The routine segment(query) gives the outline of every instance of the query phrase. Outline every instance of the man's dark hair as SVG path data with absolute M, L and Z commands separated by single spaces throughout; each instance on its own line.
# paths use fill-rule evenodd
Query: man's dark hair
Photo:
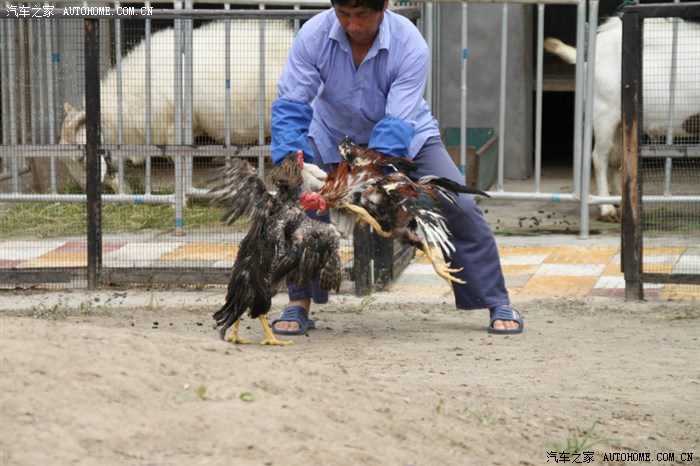
M 334 6 L 336 5 L 344 7 L 354 8 L 359 7 L 365 7 L 375 11 L 382 11 L 384 8 L 385 0 L 331 0 L 331 4 Z

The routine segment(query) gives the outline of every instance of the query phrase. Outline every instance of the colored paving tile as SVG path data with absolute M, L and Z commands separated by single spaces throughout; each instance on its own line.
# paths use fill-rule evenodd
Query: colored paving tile
M 16 267 L 22 263 L 24 261 L 18 260 L 10 260 L 0 259 L 0 268 L 11 268 Z
M 39 256 L 23 262 L 19 267 L 24 268 L 29 268 L 42 267 L 46 268 L 67 267 L 78 267 L 87 266 L 87 245 L 86 241 L 69 241 L 59 245 L 53 249 Z M 106 242 L 102 244 L 103 253 L 107 254 L 112 251 L 120 249 L 124 243 L 122 242 Z
M 568 276 L 564 277 L 560 276 L 536 276 L 531 278 L 520 291 L 517 295 L 530 297 L 541 296 L 586 296 L 593 289 L 598 277 L 594 277 Z
M 56 248 L 54 252 L 60 253 L 79 252 L 87 252 L 87 245 L 85 241 L 70 241 L 63 243 L 60 247 Z
M 519 290 L 523 288 L 531 278 L 531 274 L 515 275 L 506 273 L 504 275 L 506 286 L 509 289 L 513 288 Z
M 645 247 L 643 251 L 644 255 L 680 255 L 685 251 L 686 247 Z
M 548 256 L 547 254 L 534 254 L 530 255 L 501 255 L 501 266 L 511 266 L 518 267 L 516 266 L 537 265 L 542 264 Z
M 625 278 L 621 275 L 616 276 L 603 276 L 599 277 L 594 286 L 594 290 L 605 289 L 616 289 L 620 288 L 624 290 L 625 286 Z
M 354 247 L 350 246 L 341 246 L 340 248 L 341 262 L 344 263 L 348 263 L 353 261 L 354 259 Z
M 556 246 L 508 246 L 499 248 L 507 288 L 512 296 L 532 297 L 563 296 L 601 296 L 615 298 L 625 298 L 625 281 L 622 273 L 619 248 L 595 246 Z M 109 267 L 149 266 L 166 267 L 212 267 L 229 268 L 233 265 L 237 251 L 237 244 L 217 244 L 170 242 L 151 242 L 129 243 L 121 241 L 103 242 L 104 264 Z M 0 268 L 25 267 L 63 267 L 87 265 L 87 246 L 85 241 L 70 241 L 49 240 L 45 241 L 0 241 Z M 423 253 L 418 250 L 411 264 L 385 292 L 416 296 L 449 297 L 452 293 L 451 287 L 439 276 Z M 700 248 L 657 247 L 644 249 L 644 272 L 667 273 L 700 273 Z M 645 298 L 700 301 L 700 285 L 652 284 L 646 283 L 644 287 Z M 353 262 L 353 249 L 351 245 L 342 245 L 341 254 L 344 263 Z M 441 252 L 435 251 L 437 258 L 441 257 Z
M 194 259 L 186 258 L 184 259 L 180 259 L 176 261 L 170 260 L 156 260 L 151 262 L 148 266 L 163 268 L 199 268 L 206 267 L 204 268 L 216 267 L 217 261 L 205 259 Z
M 541 264 L 537 270 L 537 275 L 546 276 L 558 276 L 562 277 L 579 276 L 600 276 L 605 268 L 605 264 L 564 264 L 560 263 L 548 264 Z
M 233 267 L 235 260 L 229 259 L 225 260 L 219 261 L 214 262 L 211 266 L 217 268 L 224 268 L 228 269 Z
M 650 264 L 645 261 L 642 265 L 642 269 L 644 273 L 658 273 L 667 274 L 671 273 L 674 264 L 668 263 L 664 263 Z
M 176 250 L 164 255 L 159 259 L 169 261 L 192 260 L 208 260 L 215 261 L 225 259 L 235 259 L 237 252 L 237 245 L 233 244 L 186 244 L 181 246 Z
M 87 241 L 71 241 L 63 244 L 55 249 L 54 252 L 87 252 Z M 121 248 L 126 243 L 122 242 L 102 242 L 102 250 L 103 254 L 107 254 L 113 251 Z
M 58 240 L 47 240 L 45 241 L 6 241 L 0 244 L 0 260 L 27 260 L 37 258 L 61 246 L 65 242 Z
M 450 287 L 446 285 L 444 286 L 435 286 L 411 284 L 399 283 L 395 283 L 385 289 L 386 293 L 407 296 L 441 297 L 452 296 L 452 291 Z
M 619 252 L 619 248 L 613 247 L 578 246 L 554 246 L 544 263 L 582 264 L 604 264 L 609 262 L 615 254 Z
M 679 273 L 700 274 L 700 254 L 685 254 L 680 257 L 676 264 L 674 266 L 672 272 L 675 273 Z
M 147 266 L 153 261 L 158 259 L 164 255 L 172 252 L 181 246 L 183 243 L 163 243 L 141 242 L 139 243 L 129 243 L 120 248 L 105 254 L 104 259 L 105 265 L 110 267 Z
M 619 261 L 616 263 L 612 262 L 606 265 L 604 269 L 603 270 L 602 275 L 606 275 L 608 276 L 613 275 L 617 275 L 621 276 L 623 275 L 620 262 Z
M 649 264 L 666 263 L 675 263 L 681 256 L 680 252 L 679 254 L 643 254 L 642 261 Z
M 538 265 L 505 265 L 504 266 L 502 262 L 502 270 L 505 275 L 530 275 L 535 273 L 538 269 Z
M 542 255 L 546 256 L 550 254 L 552 248 L 544 246 L 504 246 L 498 248 L 501 256 L 526 255 L 533 255 L 538 256 Z
M 400 275 L 411 275 L 426 276 L 430 277 L 431 276 L 435 276 L 441 279 L 441 278 L 437 276 L 433 267 L 430 263 L 426 263 L 416 262 L 411 268 L 409 273 L 403 273 Z
M 38 258 L 24 262 L 20 267 L 25 268 L 46 267 L 44 268 L 61 267 L 76 267 L 87 266 L 87 251 L 61 250 L 58 249 L 50 252 Z

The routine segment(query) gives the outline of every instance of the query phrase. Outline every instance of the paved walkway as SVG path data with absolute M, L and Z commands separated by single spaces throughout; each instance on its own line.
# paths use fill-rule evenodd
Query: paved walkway
M 572 297 L 597 296 L 624 297 L 625 283 L 620 268 L 620 238 L 612 235 L 580 239 L 574 235 L 555 234 L 532 236 L 497 236 L 506 283 L 512 297 Z M 104 240 L 104 266 L 146 266 L 231 267 L 237 248 L 228 241 L 221 240 L 214 243 L 201 242 L 191 239 L 159 241 L 155 238 L 130 239 L 121 241 Z M 0 241 L 0 268 L 85 266 L 87 254 L 84 241 L 45 240 L 41 241 L 13 241 Z M 385 292 L 418 296 L 450 296 L 451 289 L 444 280 L 436 275 L 428 261 L 419 256 Z M 700 268 L 700 245 L 684 247 L 669 247 L 647 248 L 645 252 L 645 267 L 647 271 L 697 273 Z M 700 285 L 670 285 L 645 284 L 646 299 L 700 301 Z M 347 245 L 343 251 L 346 261 L 351 257 L 351 248 Z
M 624 297 L 625 283 L 621 268 L 619 237 L 609 236 L 580 239 L 573 235 L 544 235 L 533 237 L 497 237 L 503 270 L 511 297 L 572 297 L 595 296 Z M 436 275 L 428 260 L 419 256 L 389 289 L 389 293 L 435 296 L 451 296 L 451 288 L 445 281 Z M 647 248 L 645 258 L 647 270 L 657 272 L 690 272 L 687 267 L 694 267 L 693 273 L 697 273 L 700 266 L 700 246 L 687 247 L 669 247 Z M 645 299 L 700 301 L 700 285 L 644 284 Z

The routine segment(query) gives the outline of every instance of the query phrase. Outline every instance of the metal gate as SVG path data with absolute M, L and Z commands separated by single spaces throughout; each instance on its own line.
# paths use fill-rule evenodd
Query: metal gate
M 627 7 L 623 15 L 622 79 L 623 171 L 622 265 L 626 283 L 626 298 L 638 300 L 644 298 L 644 284 L 677 284 L 681 286 L 700 286 L 700 146 L 700 76 L 697 72 L 700 61 L 700 3 Z M 658 114 L 666 118 L 665 127 L 653 127 Z

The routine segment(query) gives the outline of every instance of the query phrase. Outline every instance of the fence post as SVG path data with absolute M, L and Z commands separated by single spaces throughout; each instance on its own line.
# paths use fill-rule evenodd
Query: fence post
M 101 141 L 100 124 L 100 88 L 99 65 L 99 19 L 85 19 L 84 25 L 85 29 L 85 97 L 86 119 L 86 181 L 87 225 L 87 279 L 88 289 L 93 290 L 99 288 L 102 263 L 101 197 L 100 187 L 101 183 L 101 174 L 100 145 Z
M 639 183 L 638 149 L 639 145 L 639 125 L 638 110 L 642 104 L 642 76 L 642 33 L 639 15 L 632 13 L 626 13 L 623 17 L 622 44 L 622 184 L 621 255 L 622 269 L 625 279 L 625 300 L 643 300 L 643 285 L 641 280 L 642 264 L 641 201 Z

